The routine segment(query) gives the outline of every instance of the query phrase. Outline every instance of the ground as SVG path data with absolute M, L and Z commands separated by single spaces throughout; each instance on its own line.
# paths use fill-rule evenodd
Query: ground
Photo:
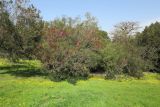
M 58 82 L 54 82 L 49 79 L 45 76 L 40 73 L 39 72 L 40 63 L 36 61 L 21 61 L 20 60 L 21 64 L 14 64 L 7 61 L 9 60 L 0 59 L 0 107 L 160 107 L 160 75 L 153 73 L 144 73 L 144 77 L 139 80 L 134 78 L 124 78 L 116 80 L 105 80 L 100 77 L 93 77 L 86 80 L 80 80 L 75 84 L 68 83 L 67 81 Z

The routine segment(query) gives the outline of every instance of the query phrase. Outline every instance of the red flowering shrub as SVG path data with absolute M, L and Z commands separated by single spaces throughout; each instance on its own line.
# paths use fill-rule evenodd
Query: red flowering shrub
M 82 22 L 74 21 L 73 20 L 73 19 L 62 18 L 61 20 L 59 19 L 46 25 L 44 28 L 44 41 L 41 47 L 42 52 L 40 54 L 40 58 L 44 65 L 49 71 L 51 77 L 57 80 L 61 80 L 70 78 L 74 77 L 75 78 L 83 77 L 87 77 L 89 73 L 90 68 L 94 65 L 96 66 L 97 62 L 91 60 L 95 60 L 96 59 L 92 57 L 94 53 L 96 56 L 98 52 L 102 47 L 102 39 L 98 34 L 98 28 L 94 20 L 87 19 L 87 20 Z M 93 65 L 92 63 L 96 62 Z

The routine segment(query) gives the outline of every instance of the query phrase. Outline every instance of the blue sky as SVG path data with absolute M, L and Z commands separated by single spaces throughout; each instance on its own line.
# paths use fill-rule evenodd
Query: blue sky
M 31 0 L 34 5 L 41 11 L 41 14 L 44 20 L 52 20 L 57 17 L 66 16 L 74 17 L 79 16 L 83 18 L 83 17 L 86 12 L 90 12 L 92 15 L 96 17 L 99 23 L 99 25 L 101 28 L 102 29 L 109 32 L 112 30 L 114 25 L 122 21 L 136 21 L 140 22 L 140 25 L 143 26 L 150 24 L 151 22 L 155 22 L 156 20 L 160 21 L 160 0 Z

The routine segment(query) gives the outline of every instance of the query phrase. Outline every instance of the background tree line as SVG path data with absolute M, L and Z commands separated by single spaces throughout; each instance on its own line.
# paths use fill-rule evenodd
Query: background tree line
M 142 32 L 138 32 L 139 26 L 137 22 L 122 22 L 116 25 L 114 31 L 112 32 L 113 38 L 109 38 L 107 32 L 103 31 L 98 27 L 96 18 L 87 13 L 84 20 L 77 18 L 66 17 L 58 18 L 52 21 L 47 22 L 41 19 L 39 10 L 34 7 L 28 0 L 2 0 L 0 3 L 0 56 L 9 58 L 13 60 L 24 59 L 37 59 L 41 61 L 46 71 L 52 79 L 60 80 L 69 79 L 74 79 L 79 78 L 88 77 L 89 73 L 105 73 L 106 78 L 116 78 L 116 76 L 122 74 L 132 76 L 139 78 L 143 75 L 143 71 L 160 72 L 160 23 L 157 22 L 145 28 Z

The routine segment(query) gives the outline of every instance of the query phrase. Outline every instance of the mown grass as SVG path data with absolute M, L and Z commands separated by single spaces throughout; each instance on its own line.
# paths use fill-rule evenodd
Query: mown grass
M 159 74 L 147 73 L 144 74 L 144 77 L 139 80 L 132 78 L 117 80 L 105 80 L 99 77 L 93 77 L 87 80 L 80 80 L 74 85 L 69 83 L 65 81 L 59 82 L 53 82 L 48 79 L 38 71 L 42 65 L 36 61 L 21 61 L 17 64 L 8 62 L 8 60 L 0 59 L 0 107 L 160 107 L 160 85 Z M 23 73 L 28 71 L 30 73 Z

